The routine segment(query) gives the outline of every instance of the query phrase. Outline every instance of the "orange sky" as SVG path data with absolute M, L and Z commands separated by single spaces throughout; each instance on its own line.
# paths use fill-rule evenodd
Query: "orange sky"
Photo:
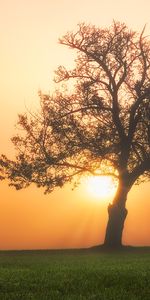
M 83 21 L 101 26 L 109 26 L 113 19 L 126 22 L 128 26 L 140 31 L 147 22 L 147 33 L 150 33 L 150 0 L 128 0 L 124 1 L 114 0 L 94 0 L 90 1 L 84 0 L 17 0 L 1 0 L 0 17 L 1 22 L 0 31 L 1 43 L 0 50 L 0 143 L 0 153 L 5 153 L 11 157 L 14 150 L 9 140 L 15 131 L 14 126 L 17 120 L 17 114 L 24 111 L 26 106 L 34 110 L 38 105 L 37 93 L 39 89 L 46 92 L 53 88 L 53 72 L 59 64 L 70 66 L 73 61 L 73 54 L 69 50 L 58 44 L 58 39 L 69 30 L 74 29 L 77 23 Z M 107 213 L 106 206 L 111 199 L 106 199 L 99 194 L 99 199 L 95 199 L 93 195 L 89 194 L 85 185 L 74 191 L 68 186 L 49 195 L 45 196 L 42 190 L 38 190 L 34 186 L 18 192 L 1 182 L 0 187 L 0 249 L 21 249 L 89 246 L 103 242 Z M 149 215 L 150 209 L 149 192 L 150 184 L 146 183 L 132 189 L 129 195 L 127 206 L 129 212 L 126 223 L 123 240 L 125 244 L 140 245 L 150 245 L 150 220 Z

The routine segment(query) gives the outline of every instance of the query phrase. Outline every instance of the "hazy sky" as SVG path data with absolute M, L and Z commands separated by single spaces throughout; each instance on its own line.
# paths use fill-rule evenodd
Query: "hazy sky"
M 6 153 L 11 157 L 13 153 L 13 149 L 9 139 L 15 131 L 14 126 L 17 120 L 17 114 L 24 111 L 26 106 L 31 109 L 36 109 L 38 102 L 38 90 L 49 92 L 52 88 L 53 71 L 60 64 L 67 66 L 72 65 L 73 55 L 71 51 L 58 44 L 58 38 L 68 31 L 76 28 L 77 23 L 84 21 L 100 26 L 109 26 L 113 19 L 124 22 L 133 29 L 140 31 L 147 23 L 147 33 L 150 34 L 150 4 L 149 0 L 138 1 L 134 0 L 119 1 L 119 0 L 92 1 L 80 0 L 73 1 L 69 0 L 41 0 L 1 0 L 0 9 L 0 103 L 0 153 Z M 93 196 L 88 194 L 86 186 L 82 185 L 79 189 L 72 192 L 69 186 L 44 197 L 42 190 L 38 190 L 34 187 L 18 192 L 7 187 L 6 183 L 0 183 L 0 249 L 66 247 L 86 246 L 102 242 L 106 223 L 107 212 L 106 208 L 110 199 L 104 199 L 101 195 L 97 201 Z M 150 207 L 149 190 L 150 184 L 143 184 L 139 187 L 134 187 L 129 196 L 127 204 L 129 211 L 124 234 L 124 242 L 130 244 L 150 245 L 150 222 L 149 215 Z

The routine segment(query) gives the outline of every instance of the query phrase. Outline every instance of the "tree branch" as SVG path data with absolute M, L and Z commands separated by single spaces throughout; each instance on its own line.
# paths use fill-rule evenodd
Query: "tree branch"
M 150 158 L 145 159 L 147 160 L 141 162 L 132 172 L 132 173 L 129 174 L 129 180 L 131 187 L 134 183 L 144 172 L 149 171 L 150 171 Z

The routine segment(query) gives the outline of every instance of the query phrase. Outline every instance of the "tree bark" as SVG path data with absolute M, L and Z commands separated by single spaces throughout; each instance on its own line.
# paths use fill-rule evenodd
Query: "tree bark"
M 125 220 L 127 215 L 127 210 L 124 206 L 124 208 L 120 207 L 117 205 L 113 204 L 109 204 L 108 209 L 108 221 L 106 231 L 105 239 L 104 244 L 106 247 L 115 248 L 121 247 L 122 243 L 122 236 L 124 225 Z
M 124 225 L 125 220 L 128 212 L 126 208 L 125 207 L 126 199 L 128 191 L 127 187 L 123 187 L 121 183 L 121 188 L 119 187 L 115 198 L 114 199 L 113 203 L 108 205 L 108 221 L 106 229 L 105 239 L 104 242 L 104 246 L 108 247 L 109 248 L 117 248 L 122 246 L 122 236 Z

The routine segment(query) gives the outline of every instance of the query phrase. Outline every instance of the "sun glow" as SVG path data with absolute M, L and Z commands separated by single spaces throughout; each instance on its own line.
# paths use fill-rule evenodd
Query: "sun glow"
M 114 181 L 112 177 L 108 176 L 91 176 L 86 179 L 86 190 L 89 195 L 93 198 L 98 199 L 104 199 L 104 200 L 114 196 L 117 186 L 117 185 Z

